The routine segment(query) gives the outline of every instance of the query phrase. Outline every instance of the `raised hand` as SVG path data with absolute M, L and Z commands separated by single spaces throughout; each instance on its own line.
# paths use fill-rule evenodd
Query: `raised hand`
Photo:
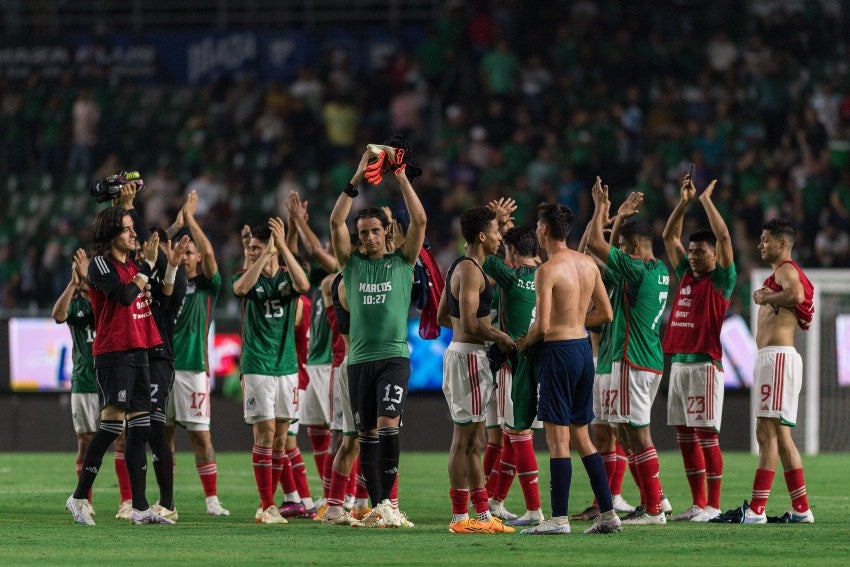
M 369 164 L 369 160 L 372 155 L 369 149 L 367 148 L 362 155 L 356 171 L 352 177 L 350 183 L 356 187 L 361 183 L 364 177 L 366 169 Z
M 713 193 L 713 191 L 716 185 L 717 181 L 716 179 L 713 179 L 705 189 L 699 196 L 699 202 L 704 203 L 710 201 Z
M 682 203 L 687 203 L 693 200 L 696 196 L 696 188 L 693 181 L 687 173 L 683 179 L 682 185 L 680 189 L 680 198 Z
M 145 260 L 152 263 L 155 263 L 158 256 L 159 244 L 159 235 L 155 231 L 148 240 L 144 243 L 142 252 Z
M 137 190 L 137 182 L 131 181 L 121 185 L 118 198 L 112 198 L 112 206 L 119 206 L 125 210 L 129 210 L 133 208 L 133 203 Z
M 179 265 L 188 247 L 190 240 L 189 235 L 184 235 L 177 244 L 176 246 L 172 247 L 172 240 L 169 239 L 166 243 L 166 252 L 168 260 L 168 264 L 175 267 Z
M 624 218 L 628 218 L 638 213 L 639 209 L 643 202 L 644 194 L 639 192 L 631 192 L 625 201 L 621 205 L 618 210 L 618 216 L 622 216 Z
M 198 197 L 197 192 L 193 190 L 187 196 L 186 202 L 180 212 L 186 217 L 191 217 L 193 218 L 196 212 L 198 204 Z
M 496 213 L 496 220 L 500 226 L 513 222 L 514 218 L 512 215 L 517 209 L 516 201 L 511 198 L 502 197 L 497 200 L 493 200 L 488 203 L 487 207 Z
M 74 264 L 78 272 L 79 279 L 86 279 L 88 271 L 89 259 L 84 249 L 79 248 L 75 251 L 74 258 Z
M 252 237 L 250 226 L 246 224 L 242 228 L 240 234 L 241 239 L 243 248 L 248 249 L 250 241 Z
M 295 191 L 292 191 L 289 196 L 289 201 L 288 206 L 290 215 L 293 220 L 307 222 L 308 218 L 307 201 L 302 201 L 299 194 Z
M 272 234 L 272 237 L 269 242 L 269 248 L 272 248 L 273 237 L 278 249 L 286 244 L 285 234 L 285 225 L 280 217 L 274 217 L 269 219 L 268 224 Z
M 72 283 L 75 287 L 79 285 L 80 281 L 80 277 L 76 260 L 73 260 L 72 262 L 71 285 Z

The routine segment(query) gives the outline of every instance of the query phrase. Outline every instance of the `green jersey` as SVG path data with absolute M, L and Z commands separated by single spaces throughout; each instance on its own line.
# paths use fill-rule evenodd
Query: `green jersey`
M 536 302 L 535 284 L 534 279 L 537 266 L 512 266 L 500 257 L 490 255 L 486 258 L 483 268 L 484 272 L 494 280 L 499 287 L 500 319 L 499 323 L 501 329 L 514 339 L 527 334 Z
M 320 288 L 315 288 L 311 295 L 311 299 L 312 305 L 309 332 L 309 346 L 307 364 L 310 365 L 331 364 L 333 359 L 332 352 L 332 339 L 331 328 L 327 317 L 322 294 Z
M 612 308 L 613 316 L 612 321 L 604 325 L 602 331 L 597 352 L 596 369 L 596 374 L 611 374 L 612 368 L 614 345 L 622 345 L 625 338 L 625 323 L 623 279 L 609 268 L 606 267 L 601 275 L 606 288 Z
M 209 372 L 208 355 L 208 335 L 211 322 L 212 309 L 222 285 L 221 273 L 217 271 L 211 279 L 201 273 L 188 281 L 188 285 L 184 299 L 177 317 L 174 334 L 174 345 L 175 369 L 198 372 L 202 371 Z
M 410 302 L 414 267 L 406 261 L 399 250 L 378 258 L 370 258 L 358 252 L 352 254 L 343 271 L 343 279 L 350 309 L 350 347 L 348 363 L 353 364 L 396 357 L 410 357 L 407 341 L 407 319 Z
M 72 340 L 72 360 L 73 364 L 72 377 L 72 393 L 97 393 L 97 388 L 92 351 L 92 345 L 95 337 L 94 324 L 94 317 L 90 301 L 76 294 L 72 299 L 69 305 L 66 321 L 70 329 Z
M 273 376 L 280 376 L 297 374 L 298 368 L 296 354 L 294 325 L 298 294 L 293 291 L 290 274 L 281 268 L 273 277 L 260 276 L 252 288 L 242 299 L 243 322 L 241 363 L 240 368 L 242 374 L 255 374 Z M 237 281 L 241 275 L 233 275 L 233 282 Z
M 607 261 L 608 267 L 616 274 L 622 277 L 624 282 L 623 296 L 625 320 L 625 340 L 622 344 L 614 343 L 612 351 L 612 360 L 624 359 L 631 365 L 639 369 L 659 373 L 663 372 L 663 356 L 659 332 L 662 317 L 668 296 L 669 274 L 665 264 L 655 259 L 647 260 L 629 255 L 615 247 L 611 247 Z

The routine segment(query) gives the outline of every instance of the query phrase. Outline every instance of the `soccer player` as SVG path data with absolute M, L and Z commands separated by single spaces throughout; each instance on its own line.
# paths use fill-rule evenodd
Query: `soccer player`
M 297 297 L 310 289 L 307 276 L 286 244 L 284 223 L 280 218 L 270 218 L 267 225 L 252 228 L 248 251 L 251 263 L 244 272 L 233 277 L 233 294 L 243 298 L 243 345 L 240 369 L 242 376 L 244 415 L 246 423 L 252 425 L 254 437 L 252 456 L 255 478 L 260 498 L 260 506 L 254 518 L 260 523 L 287 524 L 274 501 L 275 486 L 277 482 L 273 474 L 272 453 L 284 452 L 289 423 L 296 418 L 298 385 L 294 335 L 294 323 Z M 278 254 L 283 258 L 287 270 L 281 269 Z
M 449 473 L 452 514 L 449 531 L 457 534 L 510 533 L 515 531 L 490 513 L 481 460 L 481 440 L 484 436 L 484 424 L 493 383 L 485 342 L 495 342 L 501 351 L 507 353 L 515 350 L 515 343 L 510 336 L 492 325 L 490 311 L 493 295 L 493 290 L 482 267 L 488 255 L 496 254 L 501 241 L 495 211 L 486 207 L 478 207 L 465 211 L 460 218 L 461 232 L 466 242 L 466 254 L 456 259 L 446 274 L 446 283 L 438 311 L 438 322 L 453 329 L 452 340 L 444 355 L 443 366 L 443 392 L 448 403 L 453 425 L 453 432 L 449 461 Z M 468 511 L 470 499 L 474 506 L 476 517 L 470 519 Z
M 403 246 L 392 253 L 387 252 L 387 237 L 390 221 L 380 209 L 371 208 L 359 211 L 354 224 L 365 252 L 353 251 L 346 221 L 359 185 L 365 176 L 371 152 L 367 149 L 363 154 L 354 175 L 337 200 L 330 218 L 331 237 L 334 253 L 343 272 L 343 282 L 350 311 L 350 347 L 348 363 L 349 392 L 356 428 L 359 433 L 361 466 L 373 508 L 360 524 L 367 527 L 402 526 L 402 517 L 392 506 L 390 496 L 397 477 L 400 450 L 398 437 L 400 420 L 408 388 L 410 362 L 407 341 L 407 316 L 413 280 L 413 268 L 423 243 L 427 218 L 423 207 L 406 174 L 407 164 L 398 150 L 391 155 L 384 150 L 380 164 L 389 163 L 411 218 L 411 223 Z
M 167 432 L 169 443 L 173 452 L 175 428 L 177 424 L 185 428 L 194 451 L 196 469 L 205 495 L 207 513 L 214 516 L 228 516 L 230 512 L 221 505 L 217 492 L 217 466 L 210 430 L 211 419 L 209 381 L 208 339 L 213 307 L 222 285 L 222 279 L 215 256 L 213 247 L 195 218 L 198 200 L 197 192 L 191 191 L 179 215 L 181 222 L 189 231 L 190 241 L 181 262 L 188 278 L 188 287 L 177 317 L 174 333 L 175 357 L 174 363 L 175 371 L 173 394 L 169 399 L 167 414 Z
M 88 265 L 88 277 L 95 324 L 95 337 L 92 350 L 99 389 L 101 410 L 101 425 L 90 442 L 76 489 L 66 502 L 76 522 L 85 525 L 94 525 L 86 500 L 108 447 L 121 433 L 124 419 L 127 423 L 125 455 L 131 485 L 133 506 L 129 520 L 137 524 L 155 523 L 174 524 L 152 511 L 145 496 L 147 459 L 145 449 L 150 433 L 151 390 L 148 363 L 148 350 L 163 343 L 152 317 L 149 299 L 143 294 L 158 254 L 158 236 L 153 236 L 144 245 L 142 266 L 136 265 L 131 256 L 136 248 L 136 234 L 131 216 L 121 206 L 114 206 L 100 212 L 91 224 L 97 254 Z
M 612 272 L 624 280 L 625 341 L 614 347 L 611 384 L 608 393 L 608 422 L 618 424 L 618 436 L 634 457 L 636 476 L 646 510 L 623 522 L 631 524 L 666 524 L 666 517 L 662 508 L 662 491 L 659 479 L 659 462 L 650 431 L 651 407 L 660 384 L 663 368 L 663 356 L 659 334 L 660 322 L 668 296 L 669 274 L 663 263 L 654 258 L 652 247 L 653 231 L 647 222 L 634 219 L 623 224 L 619 237 L 619 247 L 611 246 L 605 239 L 603 233 L 603 219 L 607 219 L 610 205 L 607 188 L 598 176 L 592 190 L 595 208 L 588 237 L 588 247 L 595 256 L 605 262 Z
M 612 311 L 600 273 L 593 260 L 582 253 L 569 249 L 566 242 L 573 220 L 571 208 L 558 204 L 543 204 L 538 207 L 537 239 L 548 258 L 537 270 L 535 276 L 536 303 L 535 308 L 536 319 L 526 335 L 517 341 L 522 350 L 543 341 L 537 368 L 538 417 L 543 423 L 550 455 L 552 517 L 524 530 L 522 534 L 541 535 L 569 534 L 570 526 L 567 514 L 572 473 L 570 443 L 580 455 L 601 512 L 593 524 L 585 533 L 611 533 L 620 531 L 620 520 L 615 513 L 603 462 L 589 436 L 588 426 L 593 417 L 592 399 L 594 372 L 592 354 L 586 328 L 612 321 Z M 589 312 L 591 302 L 596 309 Z
M 664 353 L 672 355 L 668 399 L 668 425 L 674 426 L 692 496 L 692 506 L 683 512 L 671 516 L 670 520 L 706 522 L 719 515 L 723 461 L 718 439 L 722 415 L 724 388 L 720 334 L 725 313 L 729 306 L 736 279 L 732 244 L 727 226 L 711 199 L 716 180 L 712 181 L 698 198 L 706 212 L 711 230 L 700 230 L 690 234 L 687 253 L 681 242 L 683 218 L 688 207 L 697 197 L 693 180 L 686 176 L 680 192 L 680 200 L 669 217 L 663 233 L 666 252 L 679 280 L 673 306 L 663 340 Z
M 813 297 L 814 288 L 798 264 L 791 259 L 796 233 L 792 223 L 786 219 L 778 218 L 764 223 L 758 247 L 762 260 L 770 264 L 774 271 L 765 281 L 763 287 L 753 292 L 753 301 L 759 306 L 756 337 L 758 352 L 754 372 L 756 434 L 759 447 L 759 461 L 754 480 L 751 501 L 743 503 L 741 524 L 762 524 L 767 522 L 765 508 L 778 463 L 781 460 L 792 509 L 781 519 L 790 523 L 814 523 L 814 516 L 808 504 L 801 457 L 789 430 L 796 424 L 799 393 L 802 387 L 802 360 L 794 347 L 794 335 L 797 326 L 807 331 L 814 315 Z

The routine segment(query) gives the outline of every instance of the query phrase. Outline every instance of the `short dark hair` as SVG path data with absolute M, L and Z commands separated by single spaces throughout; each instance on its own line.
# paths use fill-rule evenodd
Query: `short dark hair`
M 651 226 L 647 221 L 641 220 L 631 220 L 624 224 L 621 229 L 621 235 L 625 240 L 629 240 L 633 238 L 637 238 L 643 240 L 652 240 L 654 237 L 654 232 Z
M 510 245 L 514 247 L 519 255 L 525 257 L 533 257 L 537 255 L 539 246 L 536 236 L 534 227 L 526 225 L 519 227 L 512 227 L 505 233 L 503 239 L 506 245 Z
M 467 209 L 461 215 L 460 219 L 461 233 L 467 243 L 473 243 L 477 240 L 480 233 L 486 231 L 488 224 L 496 218 L 496 212 L 484 206 Z
M 689 243 L 695 243 L 704 242 L 708 244 L 712 247 L 716 247 L 717 238 L 713 232 L 709 229 L 702 229 L 696 231 L 689 236 Z
M 539 221 L 546 225 L 549 229 L 549 233 L 552 238 L 559 241 L 566 241 L 572 227 L 574 216 L 573 211 L 567 206 L 556 203 L 542 203 L 537 208 L 537 217 Z
M 163 244 L 167 242 L 168 238 L 167 234 L 165 230 L 157 226 L 150 226 L 149 230 L 152 236 L 154 233 L 158 234 L 161 243 Z
M 251 228 L 251 237 L 258 240 L 268 243 L 272 233 L 270 228 L 266 225 L 257 225 Z
M 762 229 L 766 231 L 774 237 L 778 238 L 785 237 L 793 243 L 796 237 L 796 231 L 794 226 L 790 220 L 785 218 L 775 218 L 762 223 Z
M 98 213 L 92 222 L 91 227 L 94 240 L 94 248 L 96 253 L 100 255 L 108 254 L 111 249 L 113 239 L 121 234 L 124 230 L 123 223 L 123 218 L 130 215 L 124 208 L 115 206 L 107 208 Z
M 357 225 L 360 219 L 377 218 L 385 229 L 389 228 L 391 224 L 389 219 L 383 210 L 383 209 L 375 207 L 371 207 L 360 210 L 354 219 L 355 233 L 358 232 Z

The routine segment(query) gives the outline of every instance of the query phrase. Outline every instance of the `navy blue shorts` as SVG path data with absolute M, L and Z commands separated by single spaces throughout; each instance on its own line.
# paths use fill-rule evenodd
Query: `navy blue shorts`
M 537 417 L 541 421 L 564 426 L 589 424 L 593 419 L 593 384 L 595 370 L 589 340 L 579 339 L 544 342 L 538 364 Z

